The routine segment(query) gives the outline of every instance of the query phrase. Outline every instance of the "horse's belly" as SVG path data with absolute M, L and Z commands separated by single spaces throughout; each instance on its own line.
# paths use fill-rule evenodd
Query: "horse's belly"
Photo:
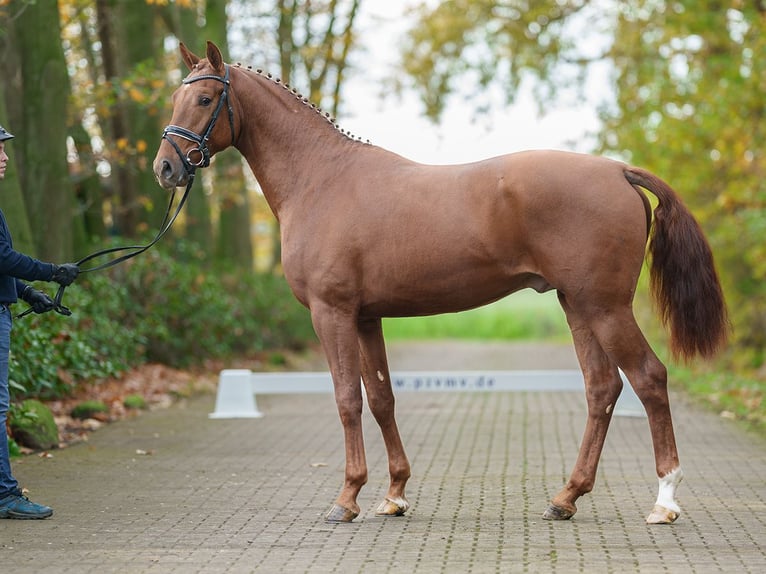
M 488 304 L 518 290 L 529 287 L 541 292 L 548 290 L 552 287 L 541 277 L 533 273 L 507 273 L 499 270 L 489 273 L 460 269 L 451 273 L 439 272 L 418 274 L 410 278 L 388 277 L 380 281 L 376 285 L 365 288 L 360 310 L 361 316 L 394 317 L 419 316 L 462 311 Z

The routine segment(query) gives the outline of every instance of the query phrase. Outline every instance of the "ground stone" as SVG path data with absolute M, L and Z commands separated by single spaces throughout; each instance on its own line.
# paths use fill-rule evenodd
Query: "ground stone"
M 43 403 L 33 399 L 28 399 L 22 403 L 21 416 L 14 417 L 10 422 L 10 426 L 13 438 L 19 445 L 36 450 L 46 450 L 57 447 L 59 442 L 58 429 L 52 413 Z

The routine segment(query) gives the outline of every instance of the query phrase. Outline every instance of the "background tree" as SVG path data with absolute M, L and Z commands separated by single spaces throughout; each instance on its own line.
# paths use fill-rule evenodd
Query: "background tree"
M 251 270 L 254 263 L 251 228 L 252 221 L 248 191 L 243 171 L 244 167 L 241 156 L 237 150 L 230 148 L 216 155 L 213 167 L 213 179 L 214 195 L 218 203 L 219 218 L 217 240 L 215 248 L 217 262 L 236 264 Z M 229 54 L 227 7 L 227 0 L 206 0 L 205 17 L 206 21 L 204 32 L 205 37 L 218 45 L 226 61 L 231 61 Z
M 131 0 L 119 0 L 113 12 L 118 17 L 117 36 L 120 47 L 120 100 L 124 103 L 129 139 L 126 145 L 125 156 L 131 181 L 130 190 L 123 203 L 124 217 L 128 220 L 127 229 L 145 233 L 158 227 L 164 214 L 166 203 L 164 194 L 158 192 L 155 178 L 152 169 L 152 163 L 162 129 L 160 113 L 163 109 L 155 97 L 156 91 L 162 84 L 162 70 L 158 64 L 162 61 L 163 49 L 163 36 L 160 32 L 160 13 L 163 7 Z
M 15 6 L 0 6 L 0 49 L 4 55 L 0 62 L 0 70 L 3 80 L 0 84 L 0 117 L 4 126 L 14 134 L 15 128 L 10 119 L 22 116 L 20 110 L 23 103 L 18 97 L 21 79 L 18 63 L 18 52 L 12 46 L 11 36 L 13 32 L 12 22 L 26 6 L 13 5 Z M 21 163 L 18 155 L 9 144 L 10 167 L 7 171 L 3 183 L 3 211 L 8 219 L 14 223 L 13 235 L 15 247 L 24 253 L 36 253 L 36 248 L 27 213 L 20 181 L 18 167 Z M 5 106 L 7 100 L 10 107 Z
M 278 65 L 285 80 L 307 88 L 312 100 L 337 114 L 342 100 L 341 88 L 348 69 L 348 56 L 355 44 L 354 25 L 362 0 L 330 0 L 319 2 L 280 0 L 249 2 L 238 0 L 60 0 L 56 3 L 14 0 L 0 4 L 2 37 L 7 46 L 2 64 L 8 117 L 21 137 L 14 151 L 25 205 L 19 204 L 19 213 L 27 212 L 32 226 L 40 225 L 43 209 L 55 208 L 58 215 L 45 242 L 67 253 L 85 253 L 85 235 L 95 245 L 111 234 L 131 238 L 157 228 L 167 196 L 157 188 L 150 165 L 167 111 L 168 96 L 177 86 L 182 73 L 173 36 L 199 51 L 202 39 L 213 39 L 228 56 L 229 36 L 234 29 L 237 57 L 264 67 Z M 253 263 L 252 226 L 247 183 L 238 153 L 231 151 L 218 155 L 212 169 L 204 173 L 205 193 L 196 191 L 184 215 L 187 234 L 219 259 L 250 267 Z M 279 266 L 278 230 L 272 262 Z M 18 241 L 25 242 L 25 229 L 19 225 Z M 47 159 L 37 167 L 39 149 Z M 47 197 L 54 187 L 59 195 Z M 252 48 L 259 49 L 257 54 L 246 54 Z M 61 184 L 50 183 L 60 177 Z
M 8 220 L 13 222 L 13 232 L 14 247 L 23 253 L 35 253 L 35 246 L 33 236 L 30 227 L 20 183 L 18 176 L 18 169 L 14 151 L 11 140 L 8 145 L 9 162 L 11 166 L 7 169 L 2 185 L 2 210 Z M 1 83 L 0 88 L 0 118 L 8 118 L 5 103 L 5 83 Z M 6 122 L 5 127 L 13 133 L 14 127 Z M 0 38 L 0 46 L 4 45 L 4 38 Z M 0 72 L 5 76 L 4 68 L 0 68 Z
M 460 80 L 480 91 L 499 85 L 511 100 L 525 75 L 534 76 L 541 108 L 567 88 L 581 94 L 588 68 L 593 62 L 606 62 L 611 67 L 613 84 L 603 90 L 614 95 L 600 113 L 604 126 L 597 151 L 617 156 L 657 172 L 680 192 L 704 227 L 713 246 L 732 315 L 736 361 L 756 368 L 766 363 L 766 227 L 764 218 L 766 157 L 764 153 L 766 65 L 760 55 L 766 53 L 766 4 L 758 1 L 732 3 L 728 8 L 713 0 L 664 2 L 654 0 L 606 1 L 546 0 L 537 3 L 453 0 L 431 8 L 420 6 L 418 20 L 403 51 L 403 61 L 410 82 L 420 92 L 428 115 L 437 120 Z M 591 36 L 599 30 L 603 40 L 590 44 L 583 39 Z M 589 29 L 588 37 L 578 33 Z
M 206 248 L 215 245 L 212 221 L 210 193 L 206 190 L 198 189 L 187 202 L 185 208 L 185 235 L 195 244 Z M 204 42 L 196 4 L 186 6 L 179 3 L 175 3 L 163 13 L 166 23 L 166 27 L 172 35 L 196 51 Z M 165 59 L 171 70 L 178 70 L 179 76 L 186 67 L 181 61 L 180 55 L 177 50 L 167 55 Z
M 88 107 L 93 104 L 93 87 L 99 83 L 99 66 L 94 46 L 97 35 L 94 23 L 95 6 L 70 4 L 61 6 L 60 11 L 64 20 L 62 28 L 62 43 L 69 47 L 68 61 L 78 60 L 85 65 L 71 67 L 70 80 L 78 88 L 73 91 L 70 107 L 72 119 L 69 126 L 69 132 L 72 142 L 70 165 L 70 173 L 74 186 L 78 208 L 82 216 L 86 238 L 93 244 L 99 243 L 106 234 L 105 214 L 105 198 L 104 187 L 97 168 L 97 154 L 94 149 L 91 135 L 85 127 Z
M 542 105 L 563 88 L 576 86 L 583 76 L 583 69 L 578 65 L 567 67 L 567 63 L 583 64 L 585 60 L 581 51 L 582 39 L 572 25 L 574 18 L 590 4 L 584 0 L 543 0 L 531 3 L 524 0 L 499 1 L 495 0 L 452 0 L 435 5 L 422 3 L 414 11 L 418 23 L 409 31 L 402 49 L 402 65 L 407 75 L 397 80 L 400 88 L 413 88 L 420 95 L 426 116 L 438 121 L 450 96 L 463 92 L 479 110 L 486 111 L 490 104 L 487 87 L 498 86 L 506 93 L 508 103 L 512 101 L 522 81 L 527 75 L 537 78 L 536 90 Z
M 714 1 L 634 2 L 619 2 L 613 45 L 608 55 L 615 67 L 616 106 L 603 112 L 604 130 L 601 138 L 603 151 L 618 153 L 633 162 L 651 167 L 674 185 L 693 208 L 711 238 L 730 308 L 737 362 L 756 368 L 764 364 L 766 349 L 766 184 L 763 176 L 766 171 L 766 59 L 766 3 L 757 1 L 732 3 L 728 9 Z
M 146 2 L 135 2 L 128 0 L 96 0 L 98 30 L 104 77 L 112 93 L 108 96 L 113 104 L 108 112 L 110 136 L 115 145 L 112 149 L 112 167 L 116 173 L 115 183 L 117 200 L 113 205 L 114 224 L 121 235 L 132 237 L 158 225 L 164 212 L 165 201 L 157 201 L 156 186 L 151 170 L 154 148 L 147 142 L 156 142 L 161 130 L 159 124 L 159 107 L 154 103 L 153 92 L 160 86 L 154 81 L 161 77 L 157 63 L 161 61 L 162 37 L 157 31 L 160 7 Z
M 334 117 L 341 115 L 342 91 L 349 63 L 349 55 L 357 43 L 355 24 L 362 4 L 361 0 L 329 0 L 318 2 L 307 0 L 264 0 L 252 2 L 238 0 L 233 3 L 237 19 L 229 28 L 235 37 L 251 39 L 237 44 L 237 58 L 261 67 L 277 66 L 282 81 L 303 91 L 307 89 L 306 95 L 314 103 L 329 110 Z M 279 224 L 273 224 L 271 267 L 275 268 L 280 264 Z
M 19 136 L 14 143 L 27 213 L 36 247 L 33 251 L 40 258 L 53 261 L 64 261 L 73 258 L 75 237 L 82 239 L 76 213 L 73 188 L 68 172 L 66 138 L 70 84 L 61 39 L 58 7 L 56 3 L 42 2 L 31 4 L 14 1 L 10 3 L 10 12 L 16 15 L 9 28 L 5 56 L 18 68 L 9 70 L 5 92 L 7 107 L 15 119 L 13 131 Z

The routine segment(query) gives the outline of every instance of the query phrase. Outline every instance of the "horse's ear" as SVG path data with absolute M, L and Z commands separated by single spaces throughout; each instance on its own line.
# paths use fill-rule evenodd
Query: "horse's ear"
M 222 56 L 219 48 L 211 41 L 207 41 L 207 57 L 208 61 L 212 67 L 222 75 L 224 70 L 224 64 Z
M 180 42 L 179 46 L 182 58 L 184 62 L 190 70 L 193 70 L 195 66 L 200 60 L 200 58 L 194 54 L 187 48 L 183 42 Z

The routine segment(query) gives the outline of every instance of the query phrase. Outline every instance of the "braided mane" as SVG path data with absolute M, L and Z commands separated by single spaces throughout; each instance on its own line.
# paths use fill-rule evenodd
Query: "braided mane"
M 371 145 L 370 139 L 363 141 L 361 137 L 357 137 L 352 134 L 338 125 L 336 119 L 329 112 L 325 112 L 319 107 L 305 97 L 294 88 L 277 77 L 259 68 L 254 70 L 252 66 L 243 66 L 239 62 L 232 65 L 237 68 L 253 72 L 262 77 L 283 88 L 306 106 L 313 110 L 321 117 L 329 123 L 341 134 L 350 139 L 367 145 Z

